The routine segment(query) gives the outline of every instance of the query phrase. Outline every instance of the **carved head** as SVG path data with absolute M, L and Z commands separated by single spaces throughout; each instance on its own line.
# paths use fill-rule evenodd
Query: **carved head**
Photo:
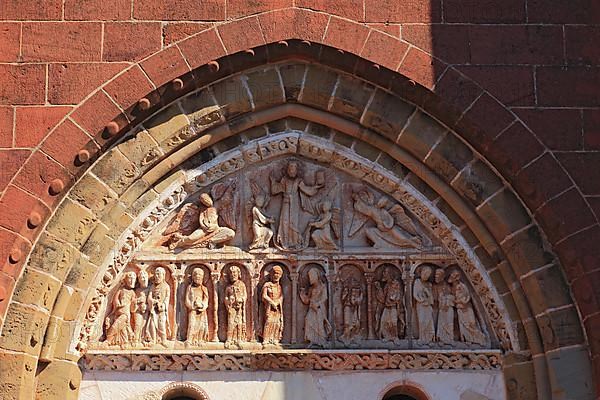
M 320 279 L 320 274 L 318 268 L 312 268 L 307 272 L 309 283 L 312 285 L 319 283 Z
M 383 272 L 383 277 L 382 277 L 384 282 L 390 282 L 394 280 L 394 278 L 393 269 L 388 267 L 389 268 L 385 268 Z
M 140 270 L 138 273 L 138 279 L 139 285 L 141 288 L 145 288 L 148 286 L 149 276 L 148 278 L 148 273 L 144 270 Z
M 207 193 L 201 193 L 199 197 L 199 201 L 206 207 L 212 207 L 213 205 L 213 201 L 209 194 Z
M 239 267 L 234 265 L 233 267 L 232 265 L 229 272 L 231 284 L 236 282 L 240 279 L 240 275 L 241 273 Z
M 154 273 L 153 280 L 154 284 L 159 285 L 157 284 L 162 284 L 165 280 L 166 272 L 164 268 L 162 267 L 157 267 Z
M 266 202 L 266 197 L 263 195 L 260 194 L 255 197 L 255 203 L 258 208 L 263 208 Z
M 440 283 L 444 281 L 445 272 L 444 269 L 440 268 L 438 268 L 437 270 L 436 268 L 434 275 L 434 279 L 435 283 Z
M 124 284 L 127 289 L 133 289 L 135 286 L 136 279 L 136 275 L 134 272 L 130 271 L 131 272 L 127 272 L 124 277 Z
M 451 272 L 448 278 L 448 282 L 450 283 L 459 282 L 460 280 L 460 273 L 456 270 L 455 270 Z
M 420 279 L 423 281 L 428 281 L 431 276 L 432 272 L 432 268 L 428 266 L 422 266 L 420 272 Z
M 192 279 L 192 283 L 197 286 L 199 286 L 203 283 L 204 277 L 204 271 L 200 268 L 194 268 L 191 275 Z
M 290 161 L 287 166 L 287 173 L 288 177 L 292 178 L 296 178 L 296 177 L 298 173 L 298 166 L 297 162 L 293 161 Z
M 271 278 L 272 282 L 277 283 L 281 278 L 283 274 L 283 270 L 281 266 L 277 265 L 276 265 L 272 268 L 271 273 Z

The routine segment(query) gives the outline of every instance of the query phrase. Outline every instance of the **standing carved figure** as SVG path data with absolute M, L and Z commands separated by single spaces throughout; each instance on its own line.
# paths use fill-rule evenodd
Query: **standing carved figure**
M 193 346 L 197 346 L 208 340 L 208 322 L 207 311 L 209 303 L 209 296 L 207 287 L 203 284 L 204 276 L 204 271 L 200 268 L 193 268 L 191 276 L 191 282 L 186 291 L 185 298 L 185 305 L 188 310 L 188 321 L 187 338 L 186 343 Z
M 164 267 L 157 267 L 154 272 L 153 283 L 148 295 L 148 304 L 150 312 L 150 318 L 148 322 L 148 335 L 151 343 L 160 343 L 166 346 L 168 337 L 170 334 L 170 325 L 168 316 L 168 312 L 170 300 L 170 285 L 165 281 L 166 273 Z
M 438 308 L 438 314 L 436 332 L 436 341 L 446 344 L 451 344 L 454 340 L 454 296 L 450 287 L 444 280 L 445 271 L 440 268 L 435 270 L 434 277 Z
M 349 238 L 353 236 L 363 227 L 367 220 L 371 220 L 376 225 L 373 227 L 368 227 L 364 230 L 367 238 L 374 248 L 380 248 L 392 246 L 403 247 L 411 247 L 418 248 L 422 246 L 422 241 L 412 220 L 406 213 L 401 205 L 395 204 L 388 208 L 389 202 L 384 195 L 376 203 L 373 193 L 365 189 L 352 194 L 354 212 L 352 218 L 349 234 Z
M 340 338 L 345 344 L 355 343 L 360 335 L 361 327 L 361 307 L 364 296 L 360 283 L 353 278 L 351 278 L 345 282 L 341 297 L 343 309 L 343 332 Z
M 263 210 L 266 208 L 268 201 L 268 195 L 255 182 L 251 181 L 251 189 L 253 193 L 253 200 L 250 204 L 252 205 L 250 212 L 252 219 L 253 242 L 249 246 L 249 250 L 261 248 L 265 249 L 269 247 L 273 235 L 273 231 L 271 228 L 271 224 L 275 223 L 275 220 L 271 217 L 265 214 Z
M 274 195 L 282 193 L 282 199 L 279 222 L 275 243 L 282 249 L 287 250 L 296 250 L 303 248 L 303 232 L 299 226 L 300 207 L 305 210 L 312 210 L 309 197 L 316 195 L 323 184 L 318 184 L 314 186 L 307 185 L 302 178 L 298 176 L 298 163 L 294 161 L 289 161 L 284 175 L 278 182 L 273 175 L 270 176 L 271 184 L 271 193 Z
M 453 271 L 450 275 L 448 281 L 452 286 L 458 321 L 460 337 L 461 341 L 468 343 L 483 345 L 485 344 L 485 337 L 479 326 L 479 325 L 475 316 L 468 287 L 461 281 L 459 271 Z
M 270 274 L 271 282 L 266 282 L 262 289 L 262 294 L 261 298 L 263 302 L 264 312 L 263 343 L 268 344 L 278 344 L 282 339 L 284 323 L 283 318 L 283 292 L 280 280 L 283 275 L 283 270 L 281 266 L 277 265 L 272 268 Z
M 338 248 L 332 236 L 332 227 L 337 236 L 339 236 L 339 210 L 336 211 L 332 210 L 332 205 L 330 200 L 324 200 L 319 207 L 319 217 L 314 221 L 309 223 L 307 227 L 307 233 L 312 230 L 312 234 L 310 236 L 314 242 L 317 248 L 325 250 L 337 250 Z M 306 244 L 308 244 L 308 240 L 306 240 Z
M 219 215 L 218 211 L 214 206 L 211 196 L 207 193 L 202 193 L 198 198 L 204 209 L 198 213 L 198 208 L 192 204 L 184 206 L 175 219 L 163 234 L 169 236 L 165 243 L 171 250 L 178 248 L 184 248 L 203 247 L 212 249 L 219 245 L 229 242 L 236 235 L 233 229 L 219 225 Z M 196 228 L 189 235 L 185 235 L 185 230 L 192 226 Z M 197 221 L 186 221 L 194 217 L 197 213 Z
M 134 291 L 136 276 L 134 272 L 127 272 L 123 279 L 123 287 L 117 292 L 113 298 L 113 310 L 110 317 L 106 320 L 107 329 L 106 334 L 106 342 L 110 345 L 118 345 L 122 347 L 132 342 L 134 338 L 134 333 L 131 326 L 131 316 L 135 309 L 135 291 Z
M 320 274 L 318 268 L 311 268 L 308 272 L 309 287 L 302 289 L 299 293 L 301 301 L 309 307 L 305 317 L 304 338 L 310 345 L 319 346 L 325 346 L 332 329 L 331 325 L 327 317 L 327 301 L 328 297 L 326 284 L 320 278 Z
M 133 323 L 134 335 L 134 341 L 136 344 L 140 344 L 146 339 L 147 335 L 146 331 L 149 313 L 148 312 L 147 295 L 148 297 L 148 284 L 149 280 L 148 273 L 144 270 L 140 270 L 138 273 L 138 287 L 135 292 L 136 294 L 136 306 Z
M 239 347 L 242 342 L 246 341 L 246 307 L 247 293 L 245 283 L 240 279 L 241 273 L 238 266 L 231 266 L 229 273 L 230 286 L 229 284 L 225 290 L 224 302 L 227 312 L 227 334 L 225 346 L 229 348 L 235 345 Z
M 405 326 L 405 320 L 403 287 L 399 281 L 395 279 L 390 268 L 386 268 L 383 272 L 383 286 L 381 282 L 375 282 L 375 296 L 377 300 L 381 305 L 383 309 L 380 314 L 378 322 L 375 326 L 378 326 L 378 335 L 381 340 L 397 343 L 404 334 Z
M 413 288 L 413 294 L 416 304 L 416 310 L 419 336 L 418 337 L 419 341 L 423 343 L 430 343 L 434 340 L 435 334 L 433 315 L 433 309 L 434 299 L 432 285 L 429 281 L 433 270 L 428 266 L 422 266 L 420 272 L 419 277 L 415 280 Z

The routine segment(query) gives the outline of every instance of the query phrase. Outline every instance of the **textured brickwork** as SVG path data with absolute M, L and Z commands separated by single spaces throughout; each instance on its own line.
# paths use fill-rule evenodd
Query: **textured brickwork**
M 429 123 L 409 104 L 397 99 L 387 101 L 382 92 L 366 99 L 349 89 L 350 83 L 324 73 L 304 75 L 304 70 L 280 70 L 285 92 L 256 95 L 257 107 L 272 106 L 273 96 L 327 109 L 334 86 L 339 88 L 328 111 L 362 123 L 410 152 L 450 185 L 489 225 L 489 230 L 512 265 L 520 267 L 512 275 L 487 253 L 495 282 L 513 294 L 515 315 L 531 315 L 519 323 L 535 351 L 547 351 L 584 342 L 585 331 L 596 376 L 600 376 L 599 318 L 600 312 L 600 227 L 600 187 L 597 176 L 600 165 L 600 51 L 598 47 L 600 6 L 593 0 L 419 1 L 335 1 L 321 0 L 242 1 L 132 0 L 38 1 L 6 0 L 0 6 L 0 258 L 0 323 L 17 328 L 30 322 L 41 329 L 25 340 L 3 336 L 0 347 L 37 355 L 48 316 L 39 310 L 46 307 L 26 282 L 36 275 L 56 297 L 55 278 L 85 290 L 92 279 L 98 260 L 115 238 L 90 224 L 101 218 L 107 226 L 124 227 L 128 222 L 114 217 L 128 207 L 141 207 L 141 182 L 124 181 L 108 165 L 109 158 L 126 170 L 131 181 L 141 172 L 140 156 L 154 139 L 160 146 L 157 155 L 172 150 L 171 134 L 189 121 L 182 115 L 148 124 L 148 134 L 96 165 L 94 178 L 85 177 L 111 204 L 100 203 L 85 191 L 77 191 L 56 212 L 73 216 L 50 224 L 49 230 L 59 237 L 43 234 L 31 258 L 45 259 L 40 245 L 52 250 L 57 257 L 40 263 L 47 272 L 24 269 L 24 262 L 48 218 L 77 177 L 112 143 L 114 134 L 145 113 L 137 102 L 146 97 L 152 110 L 180 96 L 183 91 L 227 75 L 233 70 L 267 62 L 266 53 L 245 51 L 272 42 L 267 56 L 276 61 L 285 52 L 323 61 L 399 93 L 407 100 L 423 107 L 446 126 Z M 534 399 L 535 384 L 516 377 L 535 368 L 530 359 L 509 365 L 508 389 Z M 550 379 L 555 388 L 571 390 L 565 382 L 581 382 L 560 368 L 561 352 L 556 350 L 549 359 Z M 249 100 L 238 95 L 223 112 L 225 118 L 251 111 Z M 10 382 L 1 392 L 10 398 L 19 393 L 31 397 L 35 391 Z M 61 383 L 49 380 L 38 387 L 39 396 L 62 392 Z M 464 140 L 500 173 L 502 180 L 488 166 L 472 161 L 472 151 L 460 140 Z M 251 75 L 252 89 L 274 80 L 272 75 Z M 22 355 L 9 362 L 32 373 L 29 357 Z M 554 332 L 551 338 L 532 334 L 533 323 Z M 226 101 L 236 94 L 222 85 L 216 101 Z M 436 196 L 433 190 L 411 173 L 407 180 Z M 581 363 L 580 353 L 572 349 L 563 359 Z M 322 52 L 315 43 L 323 43 L 341 51 Z M 557 313 L 573 301 L 581 320 L 574 311 Z M 81 245 L 85 256 L 76 256 L 71 244 Z M 455 130 L 463 139 L 445 137 L 447 129 Z M 57 365 L 55 371 L 71 371 L 71 364 Z M 8 304 L 11 298 L 35 307 Z M 225 62 L 207 63 L 237 52 Z M 560 264 L 552 264 L 551 252 L 558 254 Z M 544 237 L 550 248 L 539 250 Z M 547 298 L 549 289 L 558 296 Z

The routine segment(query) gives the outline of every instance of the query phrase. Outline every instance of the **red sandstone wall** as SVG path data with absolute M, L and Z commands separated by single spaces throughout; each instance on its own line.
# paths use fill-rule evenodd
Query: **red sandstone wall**
M 16 277 L 20 273 L 19 260 L 26 256 L 15 249 L 26 249 L 36 237 L 34 210 L 43 221 L 56 204 L 56 198 L 48 195 L 48 186 L 55 177 L 70 181 L 72 154 L 66 155 L 62 146 L 77 148 L 89 140 L 76 128 L 63 123 L 60 130 L 52 130 L 72 109 L 98 87 L 131 65 L 182 39 L 224 21 L 291 6 L 324 12 L 313 19 L 294 26 L 282 25 L 259 26 L 254 18 L 230 25 L 223 39 L 226 48 L 243 48 L 263 35 L 287 32 L 284 36 L 311 37 L 314 27 L 327 26 L 326 43 L 365 55 L 385 66 L 392 65 L 430 87 L 450 64 L 483 86 L 492 96 L 478 99 L 467 112 L 485 127 L 484 135 L 472 141 L 495 141 L 488 151 L 493 158 L 495 145 L 510 150 L 510 159 L 492 159 L 537 216 L 560 257 L 585 324 L 598 376 L 600 364 L 600 211 L 600 0 L 589 0 L 295 0 L 0 0 L 0 244 L 0 319 L 4 313 Z M 179 53 L 166 52 L 145 62 L 130 74 L 146 74 L 153 83 L 169 81 L 174 71 L 188 71 Z M 104 95 L 86 103 L 89 109 L 80 111 L 78 122 L 84 129 L 97 130 L 97 124 L 117 107 Z M 149 88 L 123 86 L 128 80 L 122 79 L 112 93 L 123 102 L 138 100 Z M 475 99 L 467 86 L 440 89 L 466 109 Z M 210 40 L 189 52 L 209 61 L 213 55 Z M 393 41 L 389 36 L 368 32 L 364 25 L 375 27 L 403 41 Z M 39 151 L 33 152 L 48 134 L 52 134 Z M 267 14 L 259 22 L 270 22 Z

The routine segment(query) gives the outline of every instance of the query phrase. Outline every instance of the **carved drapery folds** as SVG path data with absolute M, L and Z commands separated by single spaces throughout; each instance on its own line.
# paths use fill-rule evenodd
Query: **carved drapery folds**
M 191 351 L 240 349 L 250 351 L 268 349 L 276 352 L 297 349 L 386 349 L 390 350 L 421 349 L 435 352 L 454 350 L 480 350 L 498 347 L 507 338 L 498 336 L 487 313 L 488 299 L 481 300 L 463 266 L 466 261 L 447 251 L 445 238 L 436 237 L 436 228 L 423 222 L 435 221 L 414 199 L 386 179 L 341 156 L 319 154 L 314 159 L 329 157 L 335 169 L 299 156 L 280 158 L 281 151 L 315 152 L 292 136 L 274 146 L 262 146 L 260 158 L 272 158 L 266 163 L 245 166 L 240 160 L 229 174 L 215 173 L 208 167 L 191 182 L 161 200 L 160 206 L 145 217 L 138 229 L 130 233 L 98 291 L 98 300 L 91 304 L 78 349 L 143 351 L 187 349 Z M 241 158 L 255 160 L 251 150 Z

